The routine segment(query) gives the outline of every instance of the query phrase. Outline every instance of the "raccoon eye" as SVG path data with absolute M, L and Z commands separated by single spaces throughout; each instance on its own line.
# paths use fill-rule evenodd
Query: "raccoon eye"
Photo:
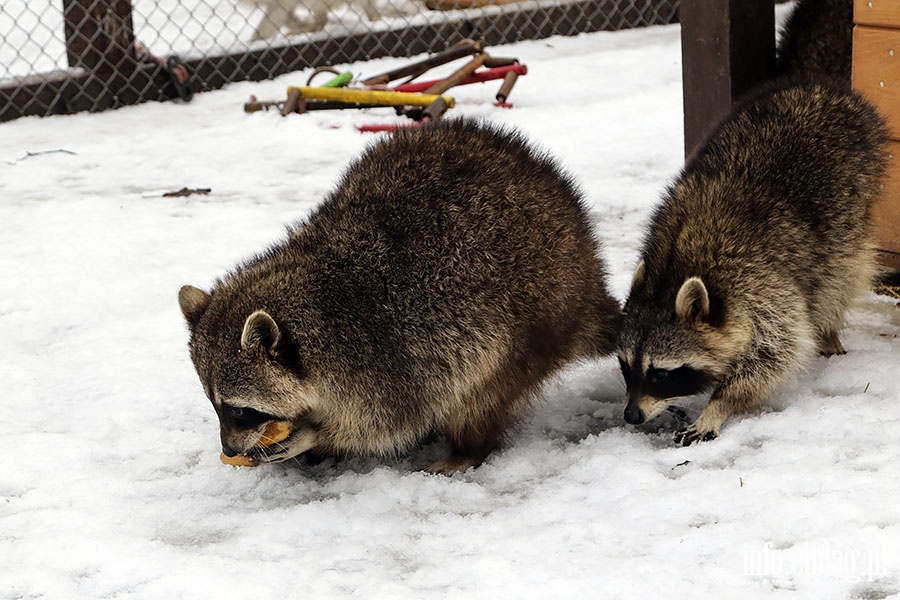
M 686 366 L 669 370 L 652 368 L 648 370 L 645 380 L 645 390 L 648 394 L 657 398 L 665 398 L 684 397 L 704 392 L 715 382 L 715 378 L 705 372 Z
M 251 427 L 272 419 L 272 417 L 254 409 L 247 407 L 228 406 L 224 408 L 231 420 L 237 425 L 247 427 Z
M 619 365 L 623 375 L 626 381 L 630 379 L 630 368 L 623 358 L 618 357 Z
M 660 383 L 664 382 L 668 379 L 670 372 L 664 369 L 658 369 L 654 368 L 649 370 L 648 376 L 648 380 L 652 383 Z

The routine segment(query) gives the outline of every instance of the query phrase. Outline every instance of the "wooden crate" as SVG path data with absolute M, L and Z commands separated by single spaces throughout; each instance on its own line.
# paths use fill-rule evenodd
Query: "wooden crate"
M 900 142 L 891 142 L 889 147 L 890 153 L 890 158 L 888 176 L 885 182 L 885 192 L 880 200 L 875 206 L 875 235 L 881 250 L 891 254 L 883 258 L 894 260 L 889 266 L 896 269 L 900 269 Z
M 873 102 L 886 119 L 891 137 L 889 171 L 881 198 L 875 208 L 875 233 L 877 245 L 882 252 L 882 262 L 889 267 L 900 270 L 900 0 L 854 0 L 854 20 L 852 77 L 853 85 Z
M 854 0 L 854 21 L 856 25 L 879 26 L 893 28 L 900 27 L 900 1 L 896 0 Z

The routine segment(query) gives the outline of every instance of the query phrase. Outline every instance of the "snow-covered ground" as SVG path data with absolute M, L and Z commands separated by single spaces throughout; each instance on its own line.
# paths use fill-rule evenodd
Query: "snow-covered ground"
M 446 479 L 419 471 L 443 450 L 438 442 L 396 461 L 358 460 L 240 470 L 220 464 L 217 423 L 190 363 L 176 292 L 184 282 L 205 287 L 235 263 L 283 236 L 283 225 L 311 212 L 345 167 L 373 138 L 356 132 L 355 125 L 393 121 L 391 110 L 279 116 L 273 112 L 245 115 L 240 107 L 250 94 L 275 99 L 308 76 L 300 72 L 272 82 L 235 84 L 222 91 L 197 95 L 191 104 L 150 104 L 99 114 L 24 119 L 0 125 L 0 441 L 0 597 L 7 598 L 759 598 L 900 598 L 900 311 L 895 300 L 868 293 L 849 314 L 843 339 L 848 355 L 817 360 L 806 374 L 778 392 L 762 411 L 729 421 L 718 440 L 685 449 L 671 444 L 672 422 L 635 429 L 622 420 L 623 385 L 613 359 L 574 365 L 545 385 L 531 418 L 482 467 Z M 495 84 L 459 88 L 451 115 L 474 114 L 517 126 L 559 158 L 584 185 L 609 264 L 614 292 L 624 299 L 647 214 L 682 163 L 679 28 L 669 26 L 528 42 L 492 50 L 495 55 L 517 56 L 530 67 L 511 95 L 512 111 L 491 107 Z M 367 76 L 408 61 L 388 59 L 346 67 Z M 212 189 L 208 196 L 161 197 L 183 187 Z M 71 153 L 24 155 L 59 148 Z

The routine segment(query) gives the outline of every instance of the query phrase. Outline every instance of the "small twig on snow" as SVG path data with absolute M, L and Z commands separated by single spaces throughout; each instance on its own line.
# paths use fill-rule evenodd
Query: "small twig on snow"
M 20 162 L 32 157 L 48 154 L 60 153 L 72 155 L 76 155 L 77 153 L 69 150 L 60 148 L 61 149 L 56 149 L 34 152 L 28 151 L 17 159 L 5 161 L 9 164 L 14 166 Z
M 164 197 L 186 197 L 197 194 L 198 195 L 206 195 L 211 192 L 211 188 L 196 188 L 192 189 L 185 187 L 177 191 L 167 192 L 161 195 Z

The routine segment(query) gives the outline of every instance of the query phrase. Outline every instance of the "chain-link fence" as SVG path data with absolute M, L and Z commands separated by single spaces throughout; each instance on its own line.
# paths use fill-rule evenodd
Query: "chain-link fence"
M 88 110 L 96 111 L 143 101 L 185 97 L 191 92 L 215 89 L 231 81 L 264 79 L 302 69 L 387 56 L 404 56 L 439 51 L 463 38 L 476 38 L 489 45 L 592 31 L 619 29 L 676 22 L 679 0 L 110 0 L 2 0 L 0 7 L 0 122 L 26 115 L 46 115 Z M 189 86 L 180 85 L 189 71 Z

